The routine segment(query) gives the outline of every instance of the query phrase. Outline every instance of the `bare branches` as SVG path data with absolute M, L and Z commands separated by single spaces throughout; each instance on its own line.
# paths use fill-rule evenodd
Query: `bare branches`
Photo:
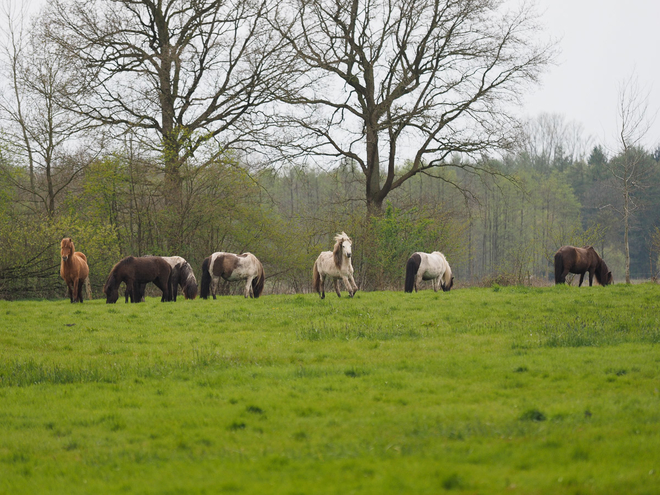
M 305 132 L 293 147 L 324 155 L 324 145 L 332 150 L 328 155 L 360 160 L 366 179 L 366 200 L 378 210 L 387 194 L 413 176 L 440 164 L 452 153 L 477 154 L 509 144 L 514 122 L 502 104 L 517 98 L 520 88 L 536 79 L 553 54 L 553 45 L 534 42 L 536 24 L 532 11 L 527 7 L 508 13 L 499 3 L 486 0 L 459 1 L 405 0 L 398 2 L 379 0 L 291 0 L 281 5 L 271 23 L 298 64 L 295 85 L 279 99 L 292 106 L 292 112 L 279 120 L 279 124 L 305 122 Z M 406 157 L 412 158 L 412 167 L 400 176 L 397 169 Z M 387 163 L 384 181 L 381 177 L 380 162 Z M 309 148 L 310 136 L 315 144 Z

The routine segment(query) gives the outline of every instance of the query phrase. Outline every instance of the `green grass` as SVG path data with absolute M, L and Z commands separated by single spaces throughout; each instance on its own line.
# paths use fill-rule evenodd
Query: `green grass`
M 533 494 L 656 493 L 660 492 L 660 286 L 648 284 L 638 286 L 468 289 L 442 293 L 358 293 L 354 300 L 329 294 L 323 302 L 315 295 L 267 296 L 252 301 L 238 297 L 164 303 L 149 298 L 146 303 L 106 305 L 101 299 L 75 306 L 66 301 L 0 301 L 0 493 L 261 493 L 276 494 L 337 493 L 528 493 Z

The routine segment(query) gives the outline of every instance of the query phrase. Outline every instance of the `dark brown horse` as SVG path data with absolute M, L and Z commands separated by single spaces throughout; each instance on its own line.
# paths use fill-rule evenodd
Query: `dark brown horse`
M 171 265 L 171 271 L 169 283 L 169 300 L 176 302 L 179 285 L 181 288 L 185 299 L 193 299 L 197 296 L 198 288 L 197 282 L 191 266 L 185 259 L 179 256 L 161 257 Z M 144 298 L 146 283 L 139 285 L 139 292 L 134 292 L 133 297 L 141 300 Z M 127 287 L 125 294 L 126 302 L 128 302 L 130 292 Z
M 579 248 L 572 246 L 562 246 L 556 253 L 554 258 L 555 268 L 555 284 L 565 283 L 566 277 L 568 273 L 580 274 L 579 286 L 583 285 L 584 273 L 589 272 L 589 286 L 592 286 L 594 274 L 599 284 L 603 286 L 613 283 L 613 277 L 611 272 L 604 261 L 596 252 L 592 246 L 586 246 L 583 248 Z
M 71 238 L 63 238 L 61 242 L 61 258 L 60 275 L 67 285 L 68 293 L 71 303 L 78 302 L 83 303 L 83 286 L 87 281 L 87 286 L 88 298 L 92 298 L 88 278 L 89 274 L 89 270 L 86 256 L 81 252 L 76 252 Z
M 169 282 L 171 271 L 171 267 L 168 262 L 159 257 L 143 257 L 137 258 L 130 256 L 118 262 L 112 269 L 109 275 L 103 290 L 106 296 L 106 303 L 115 303 L 118 298 L 118 292 L 121 282 L 125 283 L 127 295 L 133 303 L 140 302 L 143 295 L 139 287 L 152 281 L 162 292 L 161 302 L 169 300 Z

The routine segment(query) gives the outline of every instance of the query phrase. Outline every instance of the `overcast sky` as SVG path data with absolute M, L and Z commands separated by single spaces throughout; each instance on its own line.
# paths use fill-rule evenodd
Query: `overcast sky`
M 649 93 L 649 119 L 656 115 L 654 124 L 645 141 L 645 146 L 653 149 L 660 144 L 660 0 L 534 0 L 541 15 L 541 21 L 546 29 L 546 35 L 558 40 L 560 51 L 555 65 L 548 68 L 541 81 L 541 86 L 530 91 L 521 110 L 524 116 L 533 117 L 543 112 L 561 114 L 568 120 L 582 124 L 586 136 L 591 136 L 595 144 L 602 144 L 612 151 L 616 146 L 618 88 L 635 73 L 641 89 Z M 45 0 L 9 0 L 18 4 L 28 2 L 34 12 Z
M 621 84 L 635 73 L 640 87 L 649 93 L 649 118 L 656 114 L 660 108 L 660 0 L 535 0 L 548 34 L 559 39 L 560 53 L 554 66 L 549 68 L 542 80 L 542 86 L 525 97 L 524 113 L 531 116 L 544 112 L 563 114 L 567 120 L 581 123 L 586 134 L 593 136 L 594 140 L 611 148 L 615 143 L 618 93 Z M 654 148 L 660 144 L 660 113 L 645 141 L 647 147 Z

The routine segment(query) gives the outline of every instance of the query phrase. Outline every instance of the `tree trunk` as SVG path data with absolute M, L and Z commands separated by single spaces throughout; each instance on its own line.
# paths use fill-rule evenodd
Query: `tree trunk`
M 630 197 L 626 184 L 624 187 L 624 207 L 623 214 L 624 226 L 624 238 L 625 260 L 625 276 L 626 284 L 631 284 L 630 271 L 630 258 L 629 235 L 629 219 L 630 215 L 629 208 Z

